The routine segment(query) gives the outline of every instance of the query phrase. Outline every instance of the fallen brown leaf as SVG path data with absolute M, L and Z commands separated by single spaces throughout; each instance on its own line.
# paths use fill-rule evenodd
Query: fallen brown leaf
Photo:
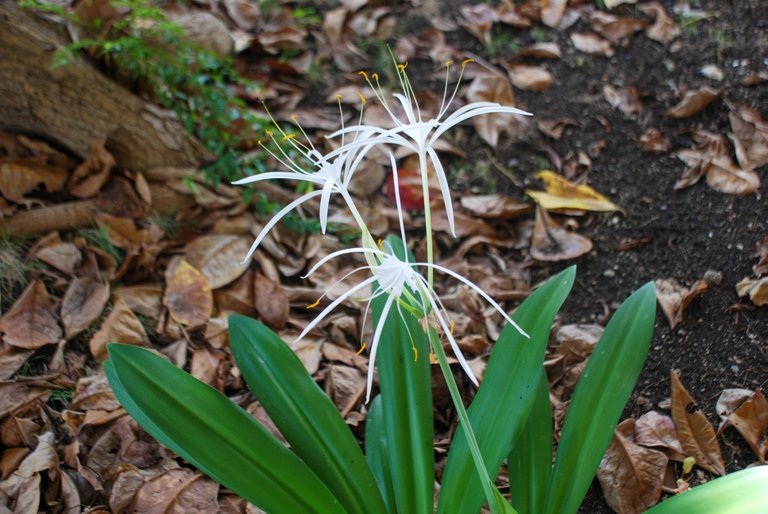
M 655 411 L 649 411 L 640 417 L 635 424 L 635 441 L 639 444 L 647 447 L 664 449 L 663 450 L 669 459 L 682 462 L 684 458 L 683 451 L 675 427 L 674 422 L 671 417 L 660 414 Z
M 538 207 L 531 241 L 530 254 L 536 260 L 549 262 L 573 259 L 589 252 L 592 248 L 592 242 L 587 238 L 564 228 L 557 224 L 542 207 Z
M 557 27 L 562 19 L 567 4 L 567 0 L 540 0 L 541 18 L 542 23 L 550 27 Z
M 741 434 L 753 450 L 761 463 L 765 463 L 768 452 L 768 401 L 759 389 L 750 398 L 730 414 L 729 418 L 735 427 Z
M 559 45 L 555 42 L 541 42 L 539 43 L 535 43 L 524 48 L 515 54 L 515 57 L 525 57 L 543 59 L 560 59 L 562 54 Z
M 596 32 L 615 44 L 637 32 L 642 30 L 649 24 L 645 21 L 640 19 L 627 17 L 619 17 L 600 11 L 595 11 L 590 16 L 590 27 Z
M 646 29 L 646 35 L 651 39 L 661 43 L 666 44 L 678 37 L 681 33 L 681 29 L 679 25 L 673 21 L 666 12 L 663 6 L 657 0 L 650 3 L 640 6 L 641 10 L 648 15 L 655 18 L 654 24 Z
M 166 286 L 163 298 L 163 303 L 167 308 L 172 319 L 178 323 L 191 327 L 196 327 L 205 324 L 212 314 L 213 308 L 213 298 L 211 288 L 205 276 L 185 259 L 181 258 L 173 261 L 168 267 L 165 273 Z
M 162 287 L 158 285 L 139 285 L 116 288 L 112 293 L 114 298 L 122 300 L 133 312 L 157 321 L 162 303 Z
M 721 393 L 716 403 L 716 413 L 720 416 L 721 422 L 717 430 L 718 436 L 726 426 L 730 425 L 729 415 L 754 394 L 752 390 L 740 388 L 732 388 L 730 389 L 724 389 Z
M 100 315 L 107 303 L 110 293 L 109 285 L 102 280 L 88 276 L 75 278 L 71 283 L 64 295 L 61 306 L 61 316 L 65 331 L 66 340 L 70 340 L 90 326 Z
M 142 323 L 122 300 L 116 298 L 112 310 L 102 323 L 99 329 L 90 340 L 89 345 L 91 353 L 97 361 L 101 362 L 107 359 L 107 343 L 114 342 L 123 344 L 142 345 L 148 344 L 148 339 Z
M 726 101 L 730 110 L 729 115 L 732 132 L 730 136 L 734 146 L 737 159 L 742 169 L 751 169 L 758 168 L 768 163 L 768 125 L 756 111 L 745 106 Z
M 528 190 L 524 191 L 538 204 L 545 209 L 551 210 L 614 211 L 621 209 L 605 197 L 587 185 L 581 184 L 574 184 L 558 174 L 544 169 L 535 175 L 545 183 L 546 192 Z
M 764 277 L 759 279 L 754 279 L 746 278 L 736 284 L 736 290 L 739 297 L 749 296 L 751 301 L 758 306 L 768 305 L 768 277 Z
M 631 418 L 620 422 L 616 430 L 597 471 L 597 477 L 607 503 L 616 512 L 622 514 L 639 514 L 657 503 L 661 495 L 663 478 L 668 459 L 662 452 L 639 445 L 634 440 L 635 419 Z
M 32 281 L 9 311 L 6 312 L 0 320 L 0 332 L 4 332 L 3 342 L 12 346 L 27 349 L 35 349 L 48 344 L 56 343 L 62 336 L 62 331 L 56 318 L 55 311 L 44 284 L 40 279 Z
M 678 373 L 673 370 L 671 374 L 671 406 L 672 416 L 684 454 L 694 458 L 697 464 L 711 472 L 720 475 L 725 475 L 725 466 L 721 452 L 714 429 L 706 417 L 698 408 L 696 403 L 682 384 Z
M 745 195 L 755 193 L 761 184 L 756 171 L 740 169 L 734 164 L 731 158 L 727 142 L 723 136 L 699 130 L 692 133 L 697 144 L 695 149 L 686 149 L 678 151 L 675 155 L 686 163 L 689 167 L 675 185 L 675 189 L 680 189 L 696 183 L 702 176 L 706 176 L 707 184 L 714 189 L 725 193 Z
M 461 206 L 479 217 L 489 219 L 508 219 L 518 217 L 526 214 L 531 211 L 530 205 L 518 202 L 507 196 L 499 194 L 491 194 L 487 195 L 463 195 L 460 199 Z
M 768 236 L 766 236 L 756 244 L 756 248 L 751 257 L 755 257 L 759 259 L 758 263 L 753 268 L 756 275 L 761 276 L 768 273 Z
M 7 512 L 13 512 L 13 514 L 37 514 L 39 511 L 41 495 L 40 493 L 41 477 L 38 472 L 29 477 L 24 477 L 15 473 L 8 478 L 0 483 L 0 491 L 10 504 L 14 505 L 14 511 L 7 510 Z
M 95 196 L 106 182 L 109 177 L 112 170 L 116 163 L 113 157 L 104 147 L 106 141 L 102 139 L 93 141 L 90 148 L 89 154 L 85 162 L 78 166 L 74 171 L 68 187 L 70 194 L 79 198 L 87 198 Z
M 0 158 L 0 194 L 8 200 L 18 203 L 23 201 L 25 195 L 41 184 L 50 192 L 57 192 L 62 188 L 68 177 L 68 170 L 49 165 L 45 158 L 37 157 L 15 159 Z
M 284 327 L 288 318 L 290 308 L 286 293 L 280 284 L 271 280 L 260 273 L 257 273 L 255 278 L 254 285 L 255 307 L 259 315 L 265 323 L 274 329 L 278 330 Z
M 184 253 L 185 259 L 205 276 L 211 289 L 217 289 L 230 283 L 236 279 L 249 267 L 251 259 L 243 261 L 251 245 L 250 238 L 226 234 L 212 234 L 198 237 L 184 247 Z
M 514 86 L 520 89 L 534 91 L 542 91 L 550 86 L 554 81 L 552 74 L 542 67 L 520 64 L 506 66 L 511 81 Z
M 570 38 L 572 43 L 576 49 L 584 53 L 600 55 L 607 57 L 614 56 L 615 52 L 609 41 L 603 39 L 592 33 L 579 33 L 575 32 L 570 34 Z
M 512 0 L 500 0 L 497 10 L 498 20 L 503 23 L 519 29 L 528 28 L 531 24 L 531 20 L 522 14 L 515 5 Z
M 603 95 L 606 100 L 612 107 L 621 111 L 625 116 L 630 117 L 637 116 L 642 110 L 642 104 L 639 92 L 635 86 L 629 86 L 619 90 L 607 84 L 603 86 Z
M 82 254 L 79 248 L 73 243 L 61 241 L 56 232 L 55 238 L 37 249 L 34 254 L 37 259 L 67 274 L 72 275 L 80 264 L 82 260 Z
M 463 19 L 458 23 L 487 46 L 490 41 L 490 31 L 494 23 L 499 20 L 498 13 L 490 4 L 476 4 L 464 5 L 459 8 Z
M 690 289 L 681 285 L 674 279 L 657 279 L 655 283 L 657 300 L 669 322 L 671 328 L 674 328 L 684 320 L 684 312 L 694 299 L 701 295 L 708 287 L 707 282 L 703 280 L 696 281 Z
M 541 120 L 537 122 L 537 128 L 543 133 L 552 139 L 559 140 L 567 127 L 572 126 L 578 126 L 578 123 L 574 120 L 568 118 L 560 120 Z
M 153 514 L 180 513 L 191 514 L 209 514 L 218 511 L 217 497 L 219 488 L 218 484 L 200 473 L 187 468 L 180 467 L 161 474 L 145 482 L 137 492 L 130 510 L 132 513 Z
M 27 360 L 34 353 L 35 349 L 29 349 L 17 348 L 10 345 L 2 344 L 0 347 L 0 381 L 10 379 L 16 372 Z
M 515 106 L 515 99 L 509 79 L 500 73 L 485 72 L 475 77 L 466 93 L 466 97 L 469 102 L 485 101 L 498 103 L 505 106 Z M 497 145 L 499 137 L 502 133 L 507 133 L 513 136 L 523 131 L 527 124 L 525 117 L 513 114 L 496 114 L 472 117 L 474 127 L 483 140 L 493 147 Z
M 670 140 L 662 133 L 660 129 L 654 127 L 650 127 L 640 136 L 639 141 L 643 149 L 650 152 L 659 153 L 664 153 L 668 152 L 671 146 Z
M 706 86 L 699 89 L 687 91 L 682 99 L 678 104 L 667 111 L 666 116 L 679 119 L 691 117 L 704 109 L 708 105 L 721 96 L 722 92 Z

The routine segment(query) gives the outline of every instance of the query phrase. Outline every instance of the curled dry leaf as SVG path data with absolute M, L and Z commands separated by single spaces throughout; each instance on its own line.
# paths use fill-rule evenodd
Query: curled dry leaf
M 41 157 L 32 157 L 18 159 L 0 158 L 0 193 L 5 199 L 18 203 L 23 201 L 25 195 L 42 184 L 48 192 L 57 192 L 62 188 L 68 177 L 67 169 L 49 165 L 46 159 Z
M 741 167 L 745 169 L 751 169 L 758 168 L 768 163 L 768 125 L 756 111 L 745 106 L 726 101 L 730 110 L 729 117 L 732 130 L 730 137 L 733 142 L 737 159 Z
M 684 320 L 684 312 L 694 299 L 701 295 L 708 287 L 707 282 L 703 280 L 696 281 L 690 289 L 683 286 L 674 279 L 659 279 L 655 281 L 657 300 L 670 324 L 673 329 Z
M 666 44 L 678 37 L 681 33 L 681 29 L 679 25 L 672 20 L 666 12 L 663 6 L 656 1 L 640 6 L 641 10 L 648 15 L 654 17 L 655 21 L 651 26 L 646 29 L 646 35 L 651 39 L 661 43 Z
M 519 12 L 512 0 L 500 0 L 497 10 L 497 13 L 499 21 L 515 28 L 521 29 L 530 27 L 531 24 L 531 20 Z
M 148 344 L 148 339 L 142 323 L 122 300 L 118 299 L 114 302 L 112 310 L 103 322 L 101 326 L 91 339 L 89 343 L 90 350 L 95 359 L 100 362 L 105 361 L 107 356 L 106 343 L 115 342 L 123 344 L 142 345 Z
M 465 96 L 469 102 L 495 102 L 505 106 L 515 107 L 515 99 L 509 79 L 502 74 L 491 72 L 484 72 L 474 78 Z M 523 131 L 528 123 L 524 116 L 512 114 L 495 114 L 478 116 L 472 118 L 473 125 L 478 133 L 490 146 L 495 147 L 501 134 L 506 132 L 513 137 Z
M 548 121 L 549 120 L 543 120 L 537 121 L 537 128 L 543 133 L 552 139 L 559 140 L 562 136 L 563 133 L 568 126 L 579 126 L 576 121 L 566 117 L 565 119 Z
M 259 315 L 266 324 L 276 330 L 282 329 L 285 325 L 289 316 L 290 307 L 286 293 L 281 284 L 272 280 L 257 272 L 254 282 L 255 307 Z
M 768 402 L 761 390 L 757 390 L 750 398 L 730 414 L 729 418 L 731 422 L 748 443 L 755 453 L 761 463 L 765 463 L 768 452 Z
M 635 420 L 631 418 L 620 422 L 616 430 L 597 471 L 597 477 L 607 503 L 616 512 L 622 514 L 640 514 L 658 502 L 662 491 L 662 484 L 668 459 L 662 452 L 639 445 L 634 440 Z
M 29 477 L 24 477 L 15 473 L 0 483 L 0 492 L 5 498 L 8 504 L 14 505 L 14 511 L 6 510 L 6 512 L 12 512 L 15 514 L 34 514 L 39 512 L 41 493 L 40 489 L 41 481 L 41 475 L 36 473 Z
M 167 308 L 172 319 L 178 323 L 191 327 L 201 326 L 207 322 L 213 312 L 213 298 L 211 289 L 206 276 L 184 259 L 173 260 L 165 272 L 166 287 L 163 297 L 163 303 Z
M 618 43 L 623 39 L 628 37 L 635 33 L 644 29 L 648 24 L 646 21 L 635 18 L 625 17 L 619 17 L 600 11 L 594 11 L 590 17 L 590 28 L 613 43 Z
M 567 4 L 567 0 L 542 0 L 539 2 L 541 11 L 541 22 L 550 27 L 557 27 L 562 19 Z
M 570 38 L 572 43 L 576 49 L 582 52 L 595 55 L 602 55 L 606 57 L 610 57 L 616 54 L 609 41 L 603 39 L 592 33 L 579 33 L 575 32 L 570 34 Z
M 82 254 L 79 248 L 74 244 L 70 242 L 62 242 L 56 234 L 55 240 L 39 248 L 35 253 L 35 257 L 39 260 L 65 273 L 70 275 L 74 274 L 75 269 L 79 266 L 82 260 Z
M 515 57 L 523 57 L 543 59 L 560 59 L 562 54 L 559 45 L 555 42 L 539 42 L 526 47 L 515 54 Z
M 0 332 L 4 333 L 2 341 L 14 347 L 29 349 L 35 349 L 48 344 L 56 343 L 62 336 L 62 331 L 57 321 L 54 308 L 44 284 L 40 279 L 32 281 L 13 306 L 0 320 Z
M 160 313 L 162 295 L 163 291 L 160 285 L 140 285 L 138 286 L 129 286 L 116 289 L 112 293 L 115 298 L 118 298 L 125 302 L 132 311 L 140 315 L 145 316 L 156 321 Z
M 647 447 L 664 449 L 663 450 L 669 459 L 682 462 L 684 458 L 683 451 L 672 418 L 654 411 L 649 411 L 638 419 L 635 425 L 635 440 L 637 443 Z
M 91 144 L 89 154 L 85 162 L 78 166 L 74 171 L 68 187 L 70 194 L 79 198 L 87 198 L 95 196 L 106 182 L 115 164 L 114 158 L 104 147 L 106 141 L 102 139 L 100 140 L 94 140 Z
M 689 167 L 675 185 L 675 189 L 680 189 L 696 183 L 702 176 L 706 176 L 707 184 L 714 189 L 724 193 L 745 195 L 756 192 L 760 185 L 760 180 L 755 171 L 738 168 L 731 158 L 727 142 L 723 136 L 699 130 L 692 133 L 697 143 L 696 149 L 687 149 L 676 152 L 676 156 L 685 162 Z
M 683 451 L 686 456 L 693 457 L 698 465 L 711 472 L 720 475 L 725 475 L 725 466 L 715 431 L 706 417 L 698 408 L 696 403 L 682 384 L 678 373 L 673 370 L 671 374 L 671 406 L 672 416 Z
M 764 277 L 759 279 L 754 279 L 746 278 L 736 284 L 736 290 L 739 297 L 749 296 L 750 300 L 757 306 L 763 306 L 768 305 L 768 277 Z
M 704 109 L 708 105 L 721 96 L 722 92 L 706 86 L 699 89 L 686 92 L 682 100 L 675 106 L 666 112 L 666 116 L 679 119 L 691 117 Z
M 640 136 L 639 141 L 641 146 L 646 151 L 657 153 L 664 153 L 668 152 L 671 146 L 670 140 L 662 133 L 660 129 L 654 127 L 650 127 Z
M 362 397 L 366 388 L 366 377 L 358 368 L 341 365 L 331 365 L 329 371 L 326 381 L 325 390 L 342 413 L 345 416 Z
M 487 4 L 482 3 L 480 4 L 464 5 L 459 9 L 464 19 L 459 22 L 464 28 L 480 40 L 485 46 L 490 42 L 490 32 L 494 23 L 499 20 L 497 10 Z
M 526 190 L 526 194 L 530 196 L 543 208 L 549 210 L 568 209 L 594 211 L 617 211 L 621 209 L 605 197 L 587 185 L 578 185 L 571 182 L 554 172 L 546 170 L 538 173 L 536 177 L 544 181 L 546 192 Z
M 630 86 L 618 90 L 607 84 L 603 86 L 603 95 L 606 100 L 612 107 L 621 111 L 625 116 L 630 117 L 634 116 L 641 112 L 642 108 L 642 103 L 640 98 L 640 94 L 636 87 Z
M 470 211 L 478 217 L 490 219 L 508 219 L 522 216 L 529 213 L 531 209 L 530 205 L 524 203 L 518 202 L 507 196 L 498 194 L 490 194 L 488 195 L 465 195 L 460 198 L 460 202 L 462 207 Z
M 555 222 L 543 208 L 539 207 L 537 213 L 531 241 L 530 254 L 536 260 L 549 262 L 573 259 L 589 252 L 592 248 L 592 242 L 587 238 L 564 228 Z
M 150 514 L 171 513 L 200 514 L 209 514 L 218 511 L 218 504 L 217 500 L 219 484 L 199 473 L 187 468 L 182 467 L 169 470 L 145 482 L 138 491 L 129 512 Z
M 751 257 L 755 257 L 759 259 L 758 263 L 753 268 L 754 272 L 759 276 L 761 276 L 768 273 L 768 236 L 766 236 L 756 244 L 756 248 Z
M 65 331 L 66 340 L 70 340 L 90 326 L 100 315 L 104 309 L 109 298 L 110 292 L 109 284 L 100 279 L 86 276 L 75 278 L 71 283 L 64 295 L 61 307 L 61 316 Z
M 185 259 L 205 276 L 211 289 L 217 289 L 230 283 L 239 277 L 250 265 L 250 259 L 243 261 L 251 245 L 250 238 L 226 234 L 213 234 L 200 236 L 185 246 L 184 251 Z
M 511 81 L 514 86 L 520 89 L 534 91 L 542 91 L 550 86 L 554 81 L 552 74 L 542 67 L 520 64 L 506 66 Z
M 28 358 L 32 356 L 35 350 L 18 348 L 10 345 L 0 345 L 0 381 L 7 380 L 11 378 L 22 365 L 26 362 Z

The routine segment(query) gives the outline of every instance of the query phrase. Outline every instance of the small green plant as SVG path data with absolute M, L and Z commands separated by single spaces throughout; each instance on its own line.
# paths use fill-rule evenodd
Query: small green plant
M 506 56 L 514 53 L 520 51 L 521 45 L 514 33 L 498 25 L 494 25 L 491 30 L 490 37 L 483 49 L 483 54 L 487 57 L 495 57 Z
M 125 251 L 113 244 L 109 236 L 109 229 L 104 226 L 99 226 L 88 229 L 80 229 L 78 233 L 87 243 L 100 249 L 115 258 L 118 264 L 122 263 L 125 258 Z

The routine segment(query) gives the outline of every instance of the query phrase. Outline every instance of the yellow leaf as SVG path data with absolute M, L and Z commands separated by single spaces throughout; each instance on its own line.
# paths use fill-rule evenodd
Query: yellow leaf
M 526 190 L 526 194 L 532 197 L 539 205 L 548 210 L 571 209 L 593 211 L 618 211 L 622 209 L 587 185 L 578 185 L 571 182 L 554 172 L 546 170 L 539 172 L 536 176 L 544 182 L 546 192 Z

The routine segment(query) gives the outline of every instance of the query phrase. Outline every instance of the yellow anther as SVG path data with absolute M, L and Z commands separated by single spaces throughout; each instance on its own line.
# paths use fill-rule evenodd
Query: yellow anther
M 258 139 L 257 142 L 258 145 L 263 146 L 263 144 L 261 139 Z
M 295 134 L 285 134 L 282 139 L 283 141 L 288 140 L 295 138 Z
M 399 72 L 404 73 L 408 65 L 408 62 L 403 63 L 405 64 L 399 64 L 398 63 L 397 68 Z
M 361 100 L 363 106 L 365 106 L 367 102 L 366 101 L 365 97 L 363 96 L 361 92 L 358 91 L 357 94 Z
M 366 80 L 369 80 L 369 78 L 366 72 L 361 70 L 361 71 L 358 72 L 358 75 L 362 75 Z
M 384 251 L 383 242 L 380 238 L 377 242 L 377 244 L 380 250 L 383 251 Z
M 470 58 L 468 58 L 461 62 L 462 67 L 466 66 L 467 64 L 475 62 L 474 59 Z
M 270 137 L 273 137 L 273 132 L 269 130 L 266 130 L 266 134 Z
M 357 356 L 361 355 L 363 351 L 364 351 L 366 347 L 366 343 L 364 342 L 362 342 L 362 344 L 360 348 L 355 354 Z
M 297 122 L 297 116 L 296 114 L 292 114 L 290 117 L 291 120 L 295 122 L 296 120 Z
M 337 94 L 336 93 L 335 98 L 337 101 L 341 101 L 342 100 L 342 96 L 341 94 Z
M 378 81 L 379 77 L 378 73 L 374 72 L 372 75 L 373 80 Z
M 306 309 L 311 309 L 318 306 L 319 305 L 321 300 L 319 299 L 313 303 L 307 306 Z
M 454 320 L 451 320 L 450 327 L 450 332 L 453 336 L 455 329 L 455 324 Z
M 454 61 L 452 60 L 448 60 L 445 62 L 445 66 L 448 67 L 449 67 L 454 64 Z
M 414 361 L 415 363 L 418 359 L 418 351 L 416 347 L 414 346 L 412 346 L 412 349 L 414 353 Z
M 432 352 L 431 351 L 429 355 L 430 357 L 430 363 L 433 364 L 437 364 L 439 363 Z

